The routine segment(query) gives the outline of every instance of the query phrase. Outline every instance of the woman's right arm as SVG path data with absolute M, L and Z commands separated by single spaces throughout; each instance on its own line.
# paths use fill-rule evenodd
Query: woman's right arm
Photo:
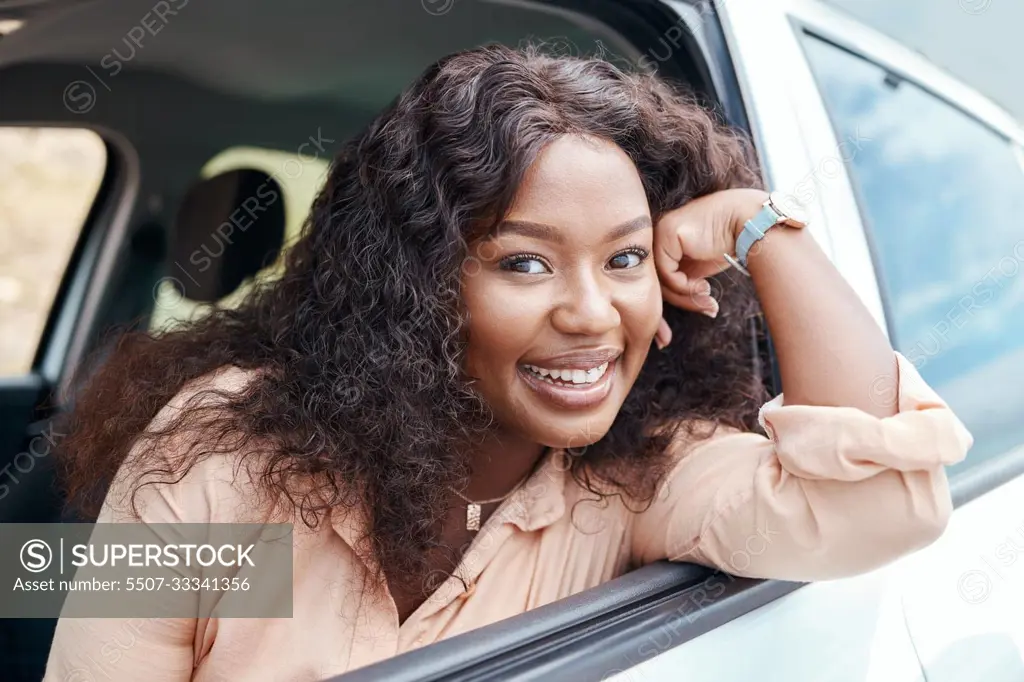
M 193 678 L 195 619 L 116 618 L 73 619 L 60 618 L 42 682 L 90 682 L 94 680 L 110 680 L 114 682 L 124 682 L 144 680 L 155 682 L 187 682 Z
M 61 618 L 58 622 L 42 682 L 83 682 L 97 680 L 112 682 L 187 682 L 191 680 L 196 662 L 212 643 L 212 630 L 207 619 L 187 618 Z M 230 455 L 216 454 L 195 464 L 186 475 L 174 483 L 152 482 L 138 488 L 135 499 L 138 518 L 132 513 L 131 491 L 136 478 L 124 464 L 107 494 L 96 523 L 204 523 L 233 521 L 238 511 Z M 157 460 L 186 446 L 184 436 L 170 435 L 156 441 L 140 441 L 127 457 L 132 462 L 145 446 L 147 459 Z M 150 423 L 163 425 L 194 391 L 181 391 Z M 238 384 L 237 369 L 215 377 L 216 388 L 229 390 Z
M 61 617 L 58 622 L 42 682 L 84 682 L 94 680 L 109 680 L 113 682 L 134 682 L 140 680 L 156 682 L 187 682 L 192 679 L 197 620 L 192 618 L 73 618 Z M 179 498 L 178 491 L 172 485 L 147 485 L 140 489 L 137 500 L 142 505 L 144 521 L 152 523 L 178 523 L 191 518 L 198 507 Z M 118 479 L 110 489 L 97 523 L 129 523 L 134 521 L 112 501 L 121 497 L 125 481 Z M 68 595 L 69 600 L 76 599 L 73 592 Z

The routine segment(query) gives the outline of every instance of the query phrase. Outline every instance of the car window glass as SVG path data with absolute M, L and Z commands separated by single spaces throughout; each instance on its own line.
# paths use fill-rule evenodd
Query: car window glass
M 895 344 L 964 421 L 977 441 L 967 460 L 949 470 L 954 474 L 1024 444 L 1024 268 L 1024 169 L 1019 151 L 1005 138 L 946 101 L 864 59 L 809 35 L 804 45 L 839 137 L 855 135 L 865 143 L 847 161 L 873 250 Z
M 107 161 L 105 145 L 99 136 L 88 130 L 56 128 L 0 127 L 0 376 L 23 375 L 30 370 L 69 260 L 102 181 Z

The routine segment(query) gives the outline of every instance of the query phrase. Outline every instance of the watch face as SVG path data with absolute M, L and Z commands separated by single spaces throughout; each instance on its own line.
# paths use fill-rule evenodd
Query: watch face
M 795 196 L 776 191 L 770 194 L 770 200 L 774 208 L 783 215 L 782 222 L 794 227 L 804 227 L 808 224 L 809 220 L 808 214 L 806 208 Z

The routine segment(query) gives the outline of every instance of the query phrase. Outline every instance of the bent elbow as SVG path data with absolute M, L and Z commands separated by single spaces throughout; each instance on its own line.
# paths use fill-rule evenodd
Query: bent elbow
M 883 524 L 877 527 L 878 535 L 875 546 L 881 548 L 868 570 L 874 570 L 928 547 L 940 539 L 948 527 L 952 514 L 953 506 L 945 470 L 940 466 L 934 470 L 909 473 L 894 473 L 904 480 L 904 498 L 900 504 L 889 507 L 894 511 L 902 505 L 904 513 L 893 513 L 889 524 Z M 889 506 L 879 502 L 879 506 Z
M 846 509 L 860 509 L 855 519 L 837 520 L 836 515 L 831 516 L 832 523 L 822 531 L 818 546 L 812 554 L 819 562 L 808 562 L 807 573 L 812 580 L 824 580 L 851 577 L 879 569 L 931 545 L 941 538 L 950 522 L 953 506 L 945 470 L 940 466 L 933 470 L 909 472 L 888 471 L 867 482 L 851 485 L 861 489 Z

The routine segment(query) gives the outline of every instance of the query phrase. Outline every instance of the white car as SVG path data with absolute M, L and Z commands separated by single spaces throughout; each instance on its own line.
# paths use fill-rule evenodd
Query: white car
M 46 144 L 95 176 L 76 214 L 40 217 L 69 235 L 34 247 L 58 266 L 26 268 L 38 309 L 18 337 L 23 358 L 5 357 L 0 368 L 0 518 L 0 522 L 58 521 L 60 500 L 49 494 L 53 464 L 42 455 L 49 397 L 60 396 L 70 372 L 106 328 L 142 316 L 152 329 L 202 309 L 203 301 L 230 301 L 298 229 L 332 146 L 357 130 L 426 65 L 446 53 L 484 42 L 548 38 L 566 53 L 600 53 L 688 84 L 729 123 L 751 132 L 768 185 L 800 200 L 811 210 L 812 232 L 903 353 L 965 422 L 977 441 L 966 461 L 948 470 L 956 507 L 946 534 L 931 546 L 864 576 L 810 584 L 740 579 L 691 565 L 659 563 L 559 602 L 335 678 L 340 681 L 527 680 L 874 682 L 998 682 L 1024 679 L 1024 133 L 1012 117 L 914 52 L 815 0 L 518 0 L 251 1 L 0 0 L 0 125 L 0 159 Z M 221 216 L 174 224 L 187 188 L 232 172 L 250 184 L 270 175 L 283 187 L 285 212 L 244 238 L 213 240 Z M 54 622 L 0 621 L 0 679 L 38 680 Z M 181 267 L 198 248 L 214 245 L 223 252 L 210 272 Z M 19 222 L 0 217 L 0 244 L 12 243 Z M 38 191 L 65 195 L 71 190 L 55 181 Z M 31 146 L 13 135 L 27 125 L 34 130 Z M 68 127 L 87 130 L 91 142 L 68 137 Z M 0 280 L 0 301 L 18 287 Z M 754 541 L 744 552 L 765 551 Z

